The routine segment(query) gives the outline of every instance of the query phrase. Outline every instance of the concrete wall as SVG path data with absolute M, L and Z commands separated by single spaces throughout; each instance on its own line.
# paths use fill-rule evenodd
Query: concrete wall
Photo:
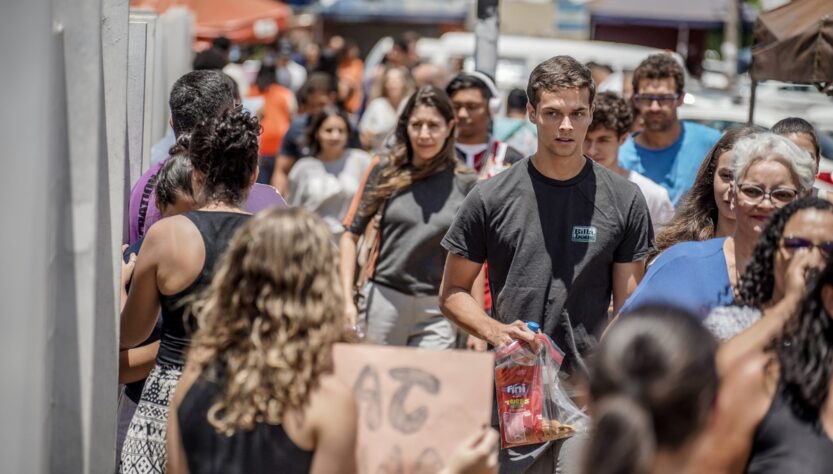
M 112 473 L 115 439 L 117 324 L 117 287 L 123 217 L 125 139 L 127 0 L 29 0 L 3 2 L 0 18 L 0 53 L 3 101 L 0 132 L 4 170 L 0 177 L 0 196 L 4 228 L 0 235 L 0 297 L 4 327 L 0 334 L 0 372 L 4 388 L 0 392 L 3 421 L 0 425 L 0 472 Z

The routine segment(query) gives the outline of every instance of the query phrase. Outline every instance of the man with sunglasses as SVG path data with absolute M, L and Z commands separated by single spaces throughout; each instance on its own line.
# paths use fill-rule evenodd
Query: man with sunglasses
M 699 166 L 720 135 L 719 131 L 691 122 L 681 122 L 677 116 L 677 108 L 683 104 L 684 90 L 684 72 L 682 67 L 672 55 L 664 53 L 649 55 L 635 70 L 632 81 L 634 93 L 631 101 L 643 120 L 643 131 L 633 135 L 619 149 L 619 160 L 622 167 L 647 177 L 665 188 L 675 207 L 692 185 Z

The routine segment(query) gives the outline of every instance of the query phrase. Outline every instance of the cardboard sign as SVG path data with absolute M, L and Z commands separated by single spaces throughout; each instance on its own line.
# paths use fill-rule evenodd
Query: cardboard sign
M 362 474 L 373 473 L 424 474 L 440 472 L 458 444 L 482 426 L 490 423 L 492 403 L 494 364 L 493 354 L 464 351 L 431 351 L 411 348 L 364 345 L 339 344 L 334 347 L 335 376 L 352 389 L 359 408 L 359 420 L 357 450 L 358 472 Z

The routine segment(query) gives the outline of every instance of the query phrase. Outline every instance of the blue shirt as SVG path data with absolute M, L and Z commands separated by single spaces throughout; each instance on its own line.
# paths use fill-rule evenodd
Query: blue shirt
M 622 315 L 649 304 L 667 304 L 687 310 L 704 319 L 714 307 L 731 305 L 734 299 L 723 249 L 725 237 L 698 242 L 684 242 L 676 244 L 661 254 L 657 258 L 649 267 L 645 276 L 634 292 L 619 311 Z
M 676 206 L 684 194 L 691 188 L 700 165 L 721 134 L 716 130 L 696 123 L 683 121 L 681 125 L 681 132 L 677 140 L 671 146 L 661 149 L 649 149 L 637 144 L 634 139 L 636 134 L 628 138 L 619 150 L 619 163 L 625 169 L 634 171 L 645 176 L 663 187 L 667 190 L 672 203 Z

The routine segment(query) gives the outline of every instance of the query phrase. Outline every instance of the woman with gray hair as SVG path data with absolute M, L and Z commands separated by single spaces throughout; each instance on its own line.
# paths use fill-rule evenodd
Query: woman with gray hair
M 671 304 L 688 310 L 704 319 L 716 307 L 731 305 L 735 298 L 739 278 L 750 261 L 757 240 L 770 218 L 776 211 L 808 193 L 812 186 L 816 171 L 815 159 L 786 138 L 764 131 L 739 140 L 733 148 L 733 172 L 734 180 L 731 191 L 731 202 L 737 219 L 733 236 L 697 242 L 683 242 L 673 246 L 658 256 L 637 288 L 622 308 L 620 314 L 625 314 L 647 304 Z

